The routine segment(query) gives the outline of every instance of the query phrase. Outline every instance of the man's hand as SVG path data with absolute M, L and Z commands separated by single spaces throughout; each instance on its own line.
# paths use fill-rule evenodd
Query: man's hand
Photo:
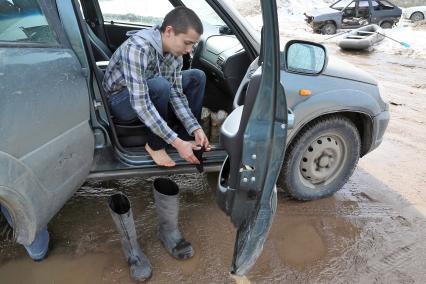
M 210 151 L 211 147 L 209 144 L 208 138 L 207 137 L 204 132 L 202 128 L 199 128 L 193 132 L 195 139 L 196 144 L 199 145 L 204 146 L 204 147 L 206 151 Z
M 193 149 L 199 149 L 201 148 L 194 145 L 195 144 L 183 140 L 179 138 L 176 138 L 172 143 L 171 145 L 176 149 L 181 157 L 187 161 L 193 164 L 200 164 L 199 160 L 196 157 L 193 152 Z

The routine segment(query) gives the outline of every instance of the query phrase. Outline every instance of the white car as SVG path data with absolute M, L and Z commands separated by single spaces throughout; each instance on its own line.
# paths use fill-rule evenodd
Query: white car
M 425 20 L 426 10 L 426 6 L 413 6 L 415 7 L 411 7 L 404 9 L 403 16 L 403 18 L 408 19 L 414 22 L 419 21 Z

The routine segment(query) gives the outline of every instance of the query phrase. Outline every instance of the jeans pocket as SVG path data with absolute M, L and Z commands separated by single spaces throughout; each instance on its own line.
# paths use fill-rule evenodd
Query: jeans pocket
M 129 100 L 129 95 L 127 91 L 122 91 L 121 93 L 114 95 L 110 97 L 109 97 L 108 101 L 110 106 L 115 106 L 121 104 L 127 100 Z

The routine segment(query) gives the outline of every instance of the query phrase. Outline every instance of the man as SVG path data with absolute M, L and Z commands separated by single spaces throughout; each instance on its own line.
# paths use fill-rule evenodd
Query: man
M 203 26 L 197 15 L 191 10 L 185 7 L 177 7 L 166 15 L 161 26 L 139 31 L 132 36 L 117 49 L 111 58 L 104 77 L 103 86 L 107 94 L 112 115 L 117 119 L 123 121 L 133 120 L 137 117 L 149 128 L 148 141 L 145 148 L 157 165 L 169 167 L 175 166 L 175 163 L 165 151 L 167 144 L 171 144 L 178 152 L 180 156 L 190 163 L 199 164 L 198 160 L 193 153 L 193 149 L 197 149 L 197 144 L 209 148 L 209 141 L 199 124 L 204 93 L 205 81 L 205 76 L 202 71 L 194 69 L 182 71 L 183 60 L 182 56 L 189 53 L 203 32 Z M 178 118 L 178 128 L 175 133 L 167 123 L 174 115 Z M 195 138 L 195 143 L 187 142 Z

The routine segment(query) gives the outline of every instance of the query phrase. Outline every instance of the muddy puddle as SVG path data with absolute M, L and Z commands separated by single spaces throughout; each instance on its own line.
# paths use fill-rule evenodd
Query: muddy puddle
M 167 255 L 156 237 L 156 226 L 152 195 L 150 189 L 152 179 L 135 179 L 87 183 L 66 205 L 48 226 L 52 237 L 50 254 L 46 260 L 39 263 L 33 262 L 27 258 L 23 249 L 8 238 L 0 243 L 0 283 L 132 283 L 122 254 L 119 240 L 106 206 L 107 196 L 120 190 L 130 196 L 140 243 L 151 261 L 154 273 L 150 283 L 248 283 L 423 283 L 426 278 L 426 263 L 426 217 L 415 210 L 404 212 L 404 208 L 411 205 L 408 201 L 397 204 L 395 200 L 403 201 L 401 197 L 360 167 L 346 186 L 333 197 L 313 202 L 297 202 L 283 194 L 279 194 L 278 209 L 273 226 L 263 252 L 257 263 L 246 279 L 241 279 L 237 282 L 228 274 L 232 256 L 235 230 L 221 211 L 216 206 L 214 196 L 217 174 L 172 176 L 184 192 L 181 197 L 181 223 L 184 234 L 193 244 L 196 252 L 195 257 L 187 261 L 177 261 Z M 382 195 L 392 195 L 389 199 Z

